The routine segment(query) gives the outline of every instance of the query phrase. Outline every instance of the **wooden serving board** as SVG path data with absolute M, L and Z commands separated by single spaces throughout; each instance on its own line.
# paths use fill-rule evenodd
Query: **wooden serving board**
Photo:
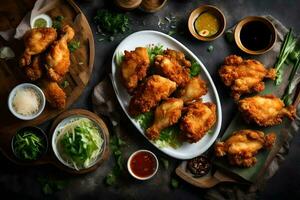
M 53 17 L 61 15 L 64 16 L 63 24 L 69 24 L 75 29 L 75 40 L 80 41 L 80 47 L 70 55 L 71 63 L 69 73 L 65 76 L 64 80 L 68 81 L 69 85 L 64 90 L 67 95 L 67 104 L 66 108 L 70 106 L 80 96 L 88 82 L 92 72 L 95 52 L 93 35 L 88 22 L 84 15 L 77 5 L 71 0 L 58 0 L 57 5 L 51 10 L 47 14 Z M 0 60 L 0 149 L 11 161 L 14 158 L 10 146 L 11 140 L 16 131 L 22 127 L 27 126 L 36 126 L 56 116 L 65 110 L 53 109 L 47 104 L 42 114 L 34 120 L 27 121 L 23 121 L 16 118 L 11 114 L 8 108 L 7 103 L 9 92 L 17 85 L 24 82 L 27 82 L 19 66 L 18 65 L 20 56 L 21 56 L 24 50 L 24 45 L 22 40 L 5 41 L 1 36 L 0 38 L 0 46 L 10 46 L 16 55 L 15 59 L 7 60 L 8 61 Z M 0 31 L 4 31 L 12 28 L 16 28 L 25 15 L 33 8 L 35 1 L 31 0 L 14 0 L 6 1 L 0 0 Z M 39 85 L 39 83 L 32 82 Z

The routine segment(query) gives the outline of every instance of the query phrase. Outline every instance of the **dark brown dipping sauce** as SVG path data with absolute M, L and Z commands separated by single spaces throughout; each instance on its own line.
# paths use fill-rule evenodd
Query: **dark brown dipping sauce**
M 262 50 L 268 47 L 270 44 L 273 38 L 272 32 L 268 26 L 262 22 L 258 21 L 253 21 L 245 24 L 241 30 L 240 35 L 241 42 L 247 49 L 256 51 L 258 50 Z
M 133 173 L 137 176 L 141 178 L 149 177 L 150 176 L 155 172 L 157 165 L 156 160 L 153 156 L 153 155 L 148 152 L 142 152 L 144 151 L 140 152 L 139 152 L 132 157 L 130 164 L 131 169 Z

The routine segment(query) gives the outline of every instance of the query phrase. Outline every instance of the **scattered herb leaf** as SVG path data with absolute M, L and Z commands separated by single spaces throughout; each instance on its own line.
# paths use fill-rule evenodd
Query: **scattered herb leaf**
M 66 80 L 62 82 L 61 85 L 62 88 L 67 88 L 69 86 L 69 82 Z
M 169 165 L 169 160 L 168 160 L 165 158 L 160 158 L 161 163 L 163 164 L 165 170 L 166 169 L 167 170 L 168 169 L 170 164 Z
M 197 61 L 193 60 L 191 64 L 190 73 L 191 76 L 193 77 L 199 75 L 201 71 L 201 67 L 199 63 Z
M 228 41 L 226 42 L 233 43 L 234 41 L 234 35 L 232 30 L 227 30 L 225 33 L 225 39 Z
M 213 45 L 209 45 L 207 48 L 207 50 L 209 53 L 213 52 L 214 48 L 214 46 Z
M 117 67 L 119 67 L 121 64 L 124 58 L 124 56 L 121 52 L 117 52 L 115 58 L 115 62 Z
M 53 21 L 52 26 L 54 28 L 58 30 L 60 30 L 62 27 L 62 23 L 64 19 L 64 17 L 62 16 L 56 16 Z
M 75 52 L 77 48 L 78 49 L 80 46 L 80 41 L 72 40 L 74 41 L 72 41 L 68 43 L 68 47 L 70 51 L 71 52 Z
M 172 36 L 172 35 L 176 34 L 176 31 L 174 30 L 170 30 L 168 33 L 168 35 Z
M 175 178 L 171 178 L 171 186 L 174 190 L 175 189 L 179 187 L 179 181 Z
M 95 23 L 99 26 L 101 30 L 107 33 L 113 34 L 122 33 L 126 32 L 129 28 L 129 20 L 126 14 L 118 13 L 111 12 L 107 10 L 98 10 L 96 15 L 94 18 Z
M 51 179 L 43 177 L 39 177 L 38 180 L 39 183 L 41 184 L 43 193 L 46 195 L 50 195 L 57 191 L 62 190 L 69 184 L 69 181 L 63 180 L 59 180 Z

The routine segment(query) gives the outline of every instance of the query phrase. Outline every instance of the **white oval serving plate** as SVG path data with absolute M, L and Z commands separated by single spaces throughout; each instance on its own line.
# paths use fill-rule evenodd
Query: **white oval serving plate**
M 125 88 L 121 83 L 120 70 L 116 65 L 115 58 L 118 53 L 124 53 L 124 50 L 133 50 L 137 47 L 146 47 L 150 45 L 163 45 L 164 49 L 168 48 L 181 51 L 188 57 L 193 59 L 199 63 L 201 67 L 200 77 L 207 82 L 208 88 L 208 93 L 202 97 L 203 102 L 212 102 L 216 104 L 217 110 L 217 119 L 216 123 L 209 134 L 206 134 L 201 140 L 196 143 L 192 144 L 185 142 L 180 147 L 175 149 L 171 147 L 160 148 L 153 142 L 149 140 L 151 143 L 163 152 L 172 157 L 179 159 L 190 159 L 200 155 L 206 151 L 215 141 L 220 131 L 221 126 L 222 116 L 221 106 L 217 90 L 208 72 L 202 62 L 186 47 L 178 41 L 170 36 L 160 32 L 146 30 L 148 31 L 141 31 L 134 33 L 130 35 L 121 42 L 116 49 L 113 55 L 112 62 L 112 73 L 111 77 L 114 90 L 116 94 L 118 100 L 122 108 L 130 120 L 139 131 L 143 135 L 147 138 L 145 135 L 144 131 L 135 119 L 130 116 L 127 111 L 128 107 L 131 97 L 127 92 Z

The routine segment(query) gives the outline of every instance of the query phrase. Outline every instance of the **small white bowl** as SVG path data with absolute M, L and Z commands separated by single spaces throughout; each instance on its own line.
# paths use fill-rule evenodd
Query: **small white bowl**
M 51 17 L 45 14 L 41 14 L 36 16 L 30 21 L 30 24 L 31 28 L 35 28 L 34 23 L 36 20 L 40 18 L 45 20 L 46 22 L 46 27 L 52 27 L 52 21 Z
M 156 174 L 159 167 L 159 163 L 157 158 L 155 154 L 148 150 L 146 150 L 142 149 L 142 150 L 135 151 L 129 158 L 127 162 L 127 167 L 130 174 L 135 178 L 139 180 L 147 180 L 151 178 Z M 141 152 L 145 152 L 149 153 L 155 158 L 156 164 L 156 168 L 154 172 L 149 176 L 145 177 L 140 177 L 134 174 L 131 168 L 130 164 L 133 157 L 138 153 L 140 153 Z
M 11 113 L 16 117 L 22 120 L 31 120 L 39 116 L 43 111 L 45 107 L 46 101 L 45 96 L 42 90 L 37 86 L 33 84 L 29 83 L 22 83 L 24 84 L 20 84 L 13 88 L 9 95 L 8 100 L 8 106 Z M 15 97 L 17 90 L 21 89 L 25 89 L 23 88 L 31 88 L 35 90 L 39 96 L 41 101 L 41 104 L 39 110 L 33 115 L 26 116 L 20 114 L 15 111 L 12 105 L 13 99 Z

